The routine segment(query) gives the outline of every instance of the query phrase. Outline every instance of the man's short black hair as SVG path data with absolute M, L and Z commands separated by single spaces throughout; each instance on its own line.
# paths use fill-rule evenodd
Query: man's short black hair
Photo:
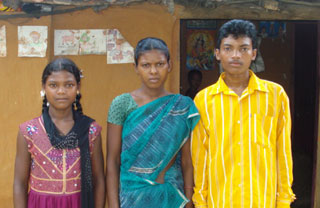
M 218 34 L 218 38 L 216 48 L 220 49 L 221 42 L 223 38 L 227 38 L 230 35 L 234 37 L 236 39 L 240 37 L 247 37 L 251 39 L 252 43 L 253 49 L 257 49 L 257 31 L 255 26 L 252 22 L 244 20 L 235 19 L 227 22 L 220 27 Z

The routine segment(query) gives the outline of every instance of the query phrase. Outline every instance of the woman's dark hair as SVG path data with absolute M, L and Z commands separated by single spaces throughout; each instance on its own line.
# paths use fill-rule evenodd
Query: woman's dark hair
M 218 33 L 218 38 L 216 48 L 220 50 L 220 45 L 223 38 L 227 38 L 230 35 L 234 37 L 236 39 L 240 37 L 247 37 L 251 39 L 252 43 L 253 49 L 257 49 L 257 31 L 255 26 L 252 22 L 244 20 L 235 19 L 230 21 L 229 21 L 222 25 Z
M 134 54 L 134 58 L 136 66 L 138 64 L 138 60 L 141 55 L 149 51 L 154 50 L 158 50 L 162 52 L 166 56 L 168 63 L 170 60 L 170 55 L 169 50 L 166 43 L 162 40 L 158 38 L 151 37 L 147 37 L 139 41 L 135 49 Z
M 42 85 L 45 85 L 47 79 L 53 72 L 66 71 L 74 75 L 75 78 L 78 85 L 80 84 L 81 75 L 81 71 L 80 70 L 72 60 L 65 58 L 59 58 L 50 62 L 45 68 L 42 75 Z M 78 93 L 75 101 L 73 104 L 73 108 L 77 110 L 78 112 L 82 114 L 82 107 L 80 103 L 81 95 L 82 94 Z M 47 99 L 44 95 L 42 108 L 43 112 L 48 106 L 47 105 Z

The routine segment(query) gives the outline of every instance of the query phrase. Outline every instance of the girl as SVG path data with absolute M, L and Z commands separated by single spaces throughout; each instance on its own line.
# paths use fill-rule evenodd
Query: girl
M 42 77 L 42 88 L 43 104 L 42 115 L 20 125 L 17 140 L 17 147 L 14 178 L 14 204 L 15 208 L 83 208 L 104 207 L 105 193 L 103 165 L 103 157 L 101 147 L 101 127 L 92 119 L 83 115 L 80 100 L 81 96 L 80 91 L 80 83 L 81 73 L 77 66 L 71 60 L 63 58 L 59 58 L 48 64 L 44 70 Z
M 171 69 L 169 50 L 164 41 L 156 38 L 145 38 L 139 42 L 135 50 L 135 70 L 141 81 L 141 87 L 131 92 L 120 95 L 114 99 L 109 109 L 107 131 L 107 188 L 109 208 L 140 208 L 144 207 L 153 208 L 171 208 L 187 206 L 192 207 L 191 199 L 193 192 L 193 170 L 191 160 L 189 135 L 199 118 L 198 112 L 190 98 L 177 94 L 172 94 L 164 89 L 164 84 Z

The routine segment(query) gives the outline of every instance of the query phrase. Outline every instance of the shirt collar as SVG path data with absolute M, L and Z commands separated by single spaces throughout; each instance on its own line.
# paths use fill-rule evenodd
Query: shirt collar
M 263 92 L 268 92 L 268 90 L 261 79 L 260 79 L 250 70 L 249 69 L 249 74 L 250 78 L 249 79 L 249 83 L 247 89 L 249 94 L 253 93 L 255 90 Z M 223 72 L 220 76 L 218 81 L 217 82 L 213 87 L 209 93 L 210 94 L 215 95 L 213 94 L 218 94 L 222 92 L 225 94 L 230 94 L 234 92 L 226 85 L 226 84 L 224 80 L 225 74 L 225 72 Z

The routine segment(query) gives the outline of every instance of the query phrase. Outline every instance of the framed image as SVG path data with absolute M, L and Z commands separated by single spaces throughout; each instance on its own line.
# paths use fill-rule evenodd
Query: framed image
M 213 70 L 214 68 L 214 43 L 215 31 L 213 30 L 187 30 L 187 45 L 186 68 L 189 70 Z
M 263 38 L 269 37 L 273 38 L 277 38 L 278 37 L 283 38 L 284 35 L 285 37 L 286 31 L 286 24 L 285 22 L 275 21 L 262 21 L 260 22 L 259 23 L 259 35 Z

